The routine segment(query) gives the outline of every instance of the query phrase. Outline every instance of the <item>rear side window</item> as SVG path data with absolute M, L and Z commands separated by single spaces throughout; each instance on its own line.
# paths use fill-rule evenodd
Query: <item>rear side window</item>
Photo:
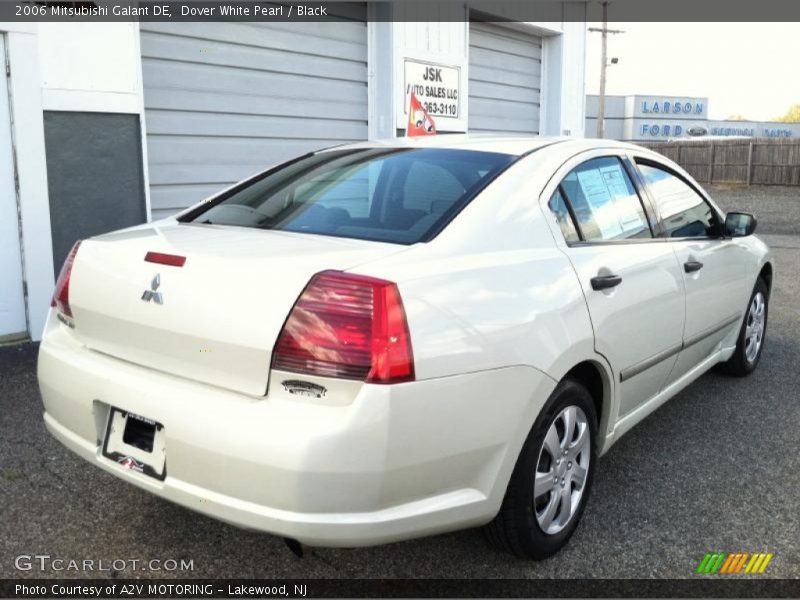
M 649 164 L 638 164 L 639 169 L 653 195 L 663 227 L 667 237 L 679 238 L 688 237 L 714 237 L 717 230 L 717 219 L 710 205 L 691 187 L 681 179 L 668 171 Z
M 621 161 L 615 157 L 603 157 L 587 161 L 569 173 L 561 183 L 560 188 L 570 203 L 585 241 L 598 241 L 640 238 L 652 238 L 652 233 L 640 199 Z
M 580 238 L 563 196 L 558 188 L 552 196 L 548 204 L 549 208 L 555 216 L 566 242 L 571 243 L 579 241 Z
M 486 184 L 515 160 L 511 155 L 467 150 L 373 148 L 326 151 L 289 163 L 235 190 L 221 200 L 184 216 L 180 221 L 207 224 L 230 225 L 409 244 L 424 240 L 429 233 L 440 230 Z

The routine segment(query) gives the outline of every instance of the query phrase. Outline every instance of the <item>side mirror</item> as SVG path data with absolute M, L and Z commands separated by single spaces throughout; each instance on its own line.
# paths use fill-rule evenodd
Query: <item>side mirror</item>
M 730 212 L 726 214 L 725 223 L 725 235 L 732 237 L 742 237 L 752 235 L 756 229 L 757 223 L 757 219 L 752 214 L 740 212 Z

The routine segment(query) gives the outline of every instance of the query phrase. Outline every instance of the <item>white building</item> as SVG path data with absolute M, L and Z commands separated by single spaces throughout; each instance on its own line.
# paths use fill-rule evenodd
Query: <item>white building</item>
M 167 216 L 265 167 L 304 152 L 353 140 L 402 135 L 406 124 L 407 89 L 414 85 L 433 115 L 439 132 L 492 131 L 513 133 L 584 135 L 585 22 L 542 23 L 412 22 L 369 20 L 369 11 L 393 9 L 368 5 L 344 22 L 258 23 L 0 23 L 0 51 L 8 66 L 0 106 L 0 341 L 40 335 L 58 270 L 75 239 Z M 453 10 L 469 15 L 465 4 L 453 4 Z M 585 10 L 585 4 L 569 4 L 565 10 Z
M 708 118 L 708 98 L 686 96 L 624 95 L 606 96 L 605 111 L 605 138 L 629 141 L 663 141 L 711 136 L 718 137 L 742 137 L 795 138 L 800 136 L 800 124 L 769 122 L 714 120 Z M 596 136 L 598 108 L 598 95 L 587 95 L 585 135 L 592 137 Z

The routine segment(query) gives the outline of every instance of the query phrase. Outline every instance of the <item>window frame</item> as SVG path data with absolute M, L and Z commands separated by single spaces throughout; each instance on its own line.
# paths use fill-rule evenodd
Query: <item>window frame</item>
M 652 209 L 649 196 L 643 196 L 643 190 L 642 183 L 639 179 L 640 175 L 632 170 L 632 165 L 627 155 L 610 152 L 588 157 L 573 166 L 569 167 L 564 174 L 559 177 L 557 185 L 548 197 L 546 204 L 547 210 L 552 213 L 549 207 L 549 200 L 553 193 L 557 190 L 561 193 L 573 224 L 579 236 L 579 242 L 570 242 L 563 238 L 568 247 L 579 247 L 601 245 L 639 244 L 664 241 L 657 235 L 657 231 L 654 226 L 656 214 Z M 561 183 L 571 173 L 585 164 L 596 159 L 612 158 L 617 160 L 621 165 L 631 184 L 643 210 L 651 234 L 651 238 L 633 238 L 606 240 L 587 240 L 576 217 L 572 201 Z
M 710 200 L 705 191 L 667 164 L 652 158 L 634 154 L 632 158 L 632 163 L 653 208 L 656 219 L 659 238 L 669 242 L 700 240 L 718 240 L 725 239 L 724 230 L 725 217 L 717 207 Z M 696 236 L 674 237 L 669 236 L 651 185 L 639 168 L 640 164 L 664 171 L 677 178 L 685 184 L 710 208 L 712 213 L 716 218 L 716 236 Z

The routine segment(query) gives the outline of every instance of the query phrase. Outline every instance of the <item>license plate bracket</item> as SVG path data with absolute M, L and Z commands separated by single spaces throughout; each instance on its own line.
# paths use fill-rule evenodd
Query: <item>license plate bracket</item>
M 163 425 L 151 419 L 111 406 L 102 449 L 103 456 L 117 463 L 120 467 L 129 469 L 159 480 L 164 480 L 166 476 L 165 437 Z

